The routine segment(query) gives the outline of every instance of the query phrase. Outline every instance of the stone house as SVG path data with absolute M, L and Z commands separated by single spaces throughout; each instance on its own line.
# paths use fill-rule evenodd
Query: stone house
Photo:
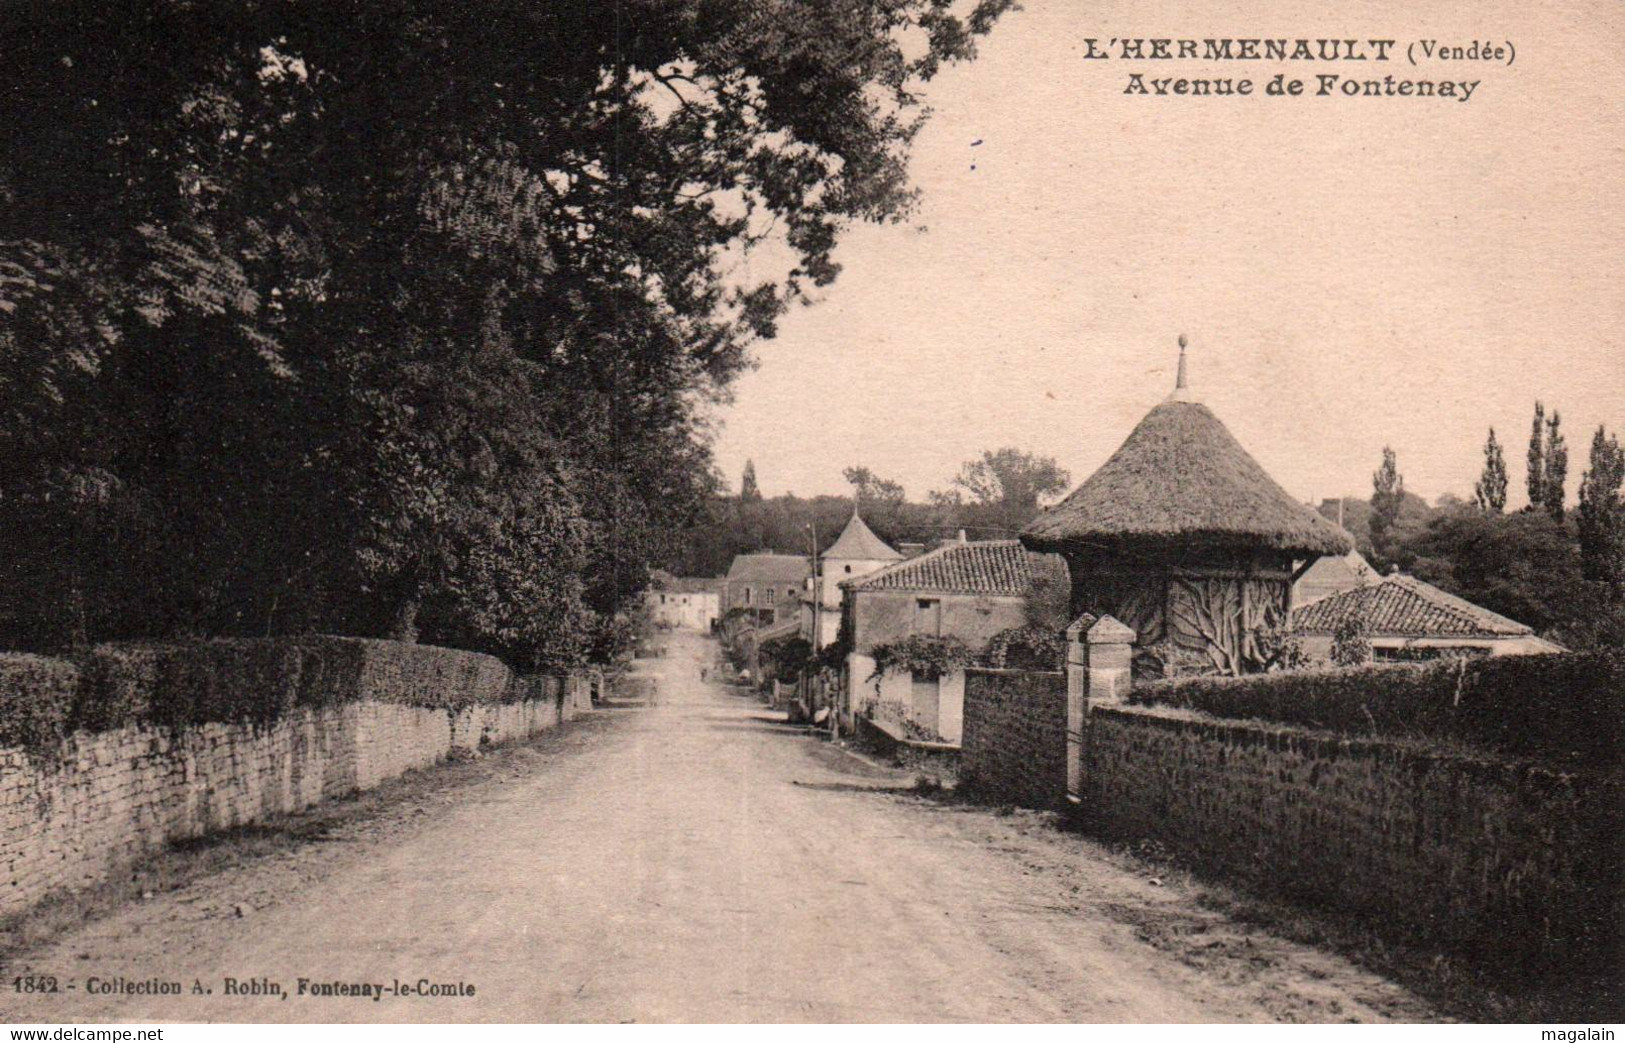
M 1026 623 L 1026 599 L 1036 577 L 1045 574 L 1064 585 L 1066 565 L 1057 556 L 1027 552 L 1017 540 L 966 542 L 962 533 L 959 539 L 844 584 L 843 614 L 852 639 L 846 666 L 846 715 L 860 715 L 902 738 L 928 737 L 957 744 L 962 734 L 964 672 L 957 670 L 939 677 L 896 671 L 875 678 L 875 649 L 916 635 L 956 637 L 976 653 L 984 651 L 993 637 Z
M 820 556 L 819 573 L 814 582 L 817 589 L 808 591 L 803 600 L 801 635 L 818 650 L 835 642 L 838 636 L 844 584 L 875 572 L 904 559 L 905 555 L 887 544 L 871 531 L 855 508 L 852 516 L 837 539 Z
M 692 577 L 677 577 L 662 571 L 657 571 L 645 596 L 645 601 L 655 625 L 673 628 L 709 632 L 714 628 L 721 615 L 721 598 L 724 581 L 720 578 Z
M 1350 616 L 1362 619 L 1375 661 L 1418 661 L 1453 655 L 1515 655 L 1565 651 L 1561 646 L 1534 635 L 1533 629 L 1410 576 L 1396 574 L 1362 587 L 1335 594 L 1295 609 L 1291 617 L 1292 629 L 1310 660 L 1330 661 L 1334 632 Z
M 759 624 L 773 624 L 789 619 L 799 620 L 801 596 L 810 578 L 809 560 L 806 556 L 762 552 L 736 555 L 731 564 L 726 582 L 722 615 L 736 609 L 746 609 Z

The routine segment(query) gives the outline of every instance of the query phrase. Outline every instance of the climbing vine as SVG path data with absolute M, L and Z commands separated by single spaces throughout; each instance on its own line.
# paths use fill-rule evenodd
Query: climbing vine
M 975 663 L 977 658 L 970 648 L 959 638 L 951 636 L 913 635 L 898 641 L 876 646 L 872 651 L 875 667 L 870 679 L 877 679 L 892 671 L 909 671 L 927 678 L 937 678 L 963 669 Z
M 991 638 L 983 654 L 983 659 L 988 666 L 995 668 L 1058 670 L 1064 666 L 1065 654 L 1065 639 L 1060 631 L 1029 624 L 1023 626 L 1010 628 L 1000 632 Z

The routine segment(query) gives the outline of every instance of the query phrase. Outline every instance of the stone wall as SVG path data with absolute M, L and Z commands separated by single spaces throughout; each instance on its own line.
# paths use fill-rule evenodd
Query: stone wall
M 94 885 L 122 866 L 172 842 L 253 823 L 376 786 L 407 771 L 439 763 L 455 751 L 521 739 L 559 725 L 591 706 L 590 684 L 585 677 L 513 679 L 520 688 L 514 701 L 449 708 L 366 700 L 314 707 L 300 706 L 270 723 L 198 723 L 176 728 L 134 724 L 102 732 L 76 731 L 50 753 L 0 747 L 0 916 L 23 911 L 53 891 Z
M 1617 771 L 1561 772 L 1534 762 L 1392 740 L 1351 738 L 1255 723 L 1202 718 L 1175 711 L 1096 707 L 1089 714 L 1082 812 L 1095 831 L 1121 839 L 1155 838 L 1194 864 L 1253 887 L 1354 913 L 1386 935 L 1468 955 L 1477 965 L 1517 974 L 1575 966 L 1575 960 L 1620 960 L 1619 926 L 1625 923 L 1625 782 Z
M 1066 675 L 1057 673 L 972 668 L 965 672 L 960 785 L 983 799 L 1040 808 L 1058 807 L 1064 803 L 1066 788 Z

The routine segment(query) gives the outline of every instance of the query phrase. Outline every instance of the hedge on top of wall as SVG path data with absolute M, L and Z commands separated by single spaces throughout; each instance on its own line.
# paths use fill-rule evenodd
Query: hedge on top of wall
M 55 746 L 69 731 L 75 699 L 80 683 L 80 671 L 72 663 L 30 654 L 0 654 L 0 747 L 6 746 L 39 749 Z
M 1195 710 L 1223 718 L 1258 719 L 1349 734 L 1444 739 L 1488 746 L 1510 754 L 1557 759 L 1579 765 L 1612 765 L 1621 762 L 1620 740 L 1625 737 L 1625 650 L 1448 660 L 1429 664 L 1286 672 L 1236 678 L 1196 677 L 1155 682 L 1133 689 L 1131 702 Z
M 293 638 L 227 639 L 180 644 L 102 645 L 79 656 L 76 662 L 26 654 L 0 654 L 0 747 L 19 747 L 38 753 L 48 752 L 74 731 L 100 732 L 138 723 L 177 726 L 214 722 L 271 723 L 297 707 L 323 707 L 367 700 L 457 711 L 470 706 L 558 696 L 562 686 L 558 678 L 520 678 L 495 657 L 459 650 L 371 639 L 314 636 Z

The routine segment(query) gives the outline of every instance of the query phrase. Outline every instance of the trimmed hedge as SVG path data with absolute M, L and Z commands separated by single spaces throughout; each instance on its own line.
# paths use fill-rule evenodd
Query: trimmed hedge
M 372 639 L 315 636 L 294 638 L 228 639 L 194 643 L 98 646 L 74 662 L 26 654 L 0 654 L 0 747 L 19 747 L 42 755 L 75 731 L 104 731 L 139 723 L 172 727 L 217 722 L 268 724 L 298 707 L 320 708 L 372 700 L 455 712 L 476 705 L 563 697 L 563 680 L 553 676 L 517 676 L 500 660 L 480 653 Z
M 1510 754 L 1594 765 L 1619 764 L 1625 729 L 1625 650 L 1448 660 L 1423 666 L 1407 665 L 1276 673 L 1237 678 L 1199 677 L 1156 682 L 1131 690 L 1130 702 L 1195 710 L 1222 718 L 1258 719 L 1348 734 L 1444 739 L 1491 747 Z
M 42 749 L 56 746 L 71 730 L 72 713 L 81 678 L 79 669 L 72 663 L 40 656 L 24 654 L 0 654 L 0 746 Z

